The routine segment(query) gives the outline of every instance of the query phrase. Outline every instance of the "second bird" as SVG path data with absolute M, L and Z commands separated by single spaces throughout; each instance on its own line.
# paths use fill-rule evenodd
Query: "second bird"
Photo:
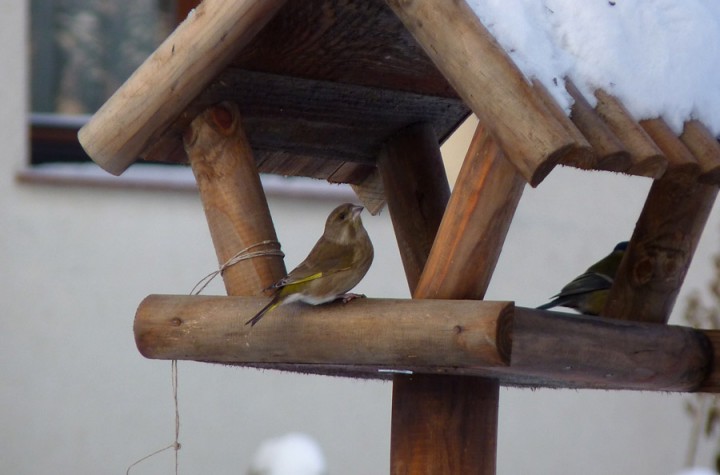
M 292 302 L 300 301 L 314 305 L 325 303 L 341 298 L 345 301 L 352 299 L 355 295 L 346 293 L 357 285 L 367 272 L 373 260 L 374 252 L 372 244 L 360 218 L 363 207 L 347 203 L 333 209 L 326 222 L 324 232 L 305 260 L 294 269 L 285 277 L 269 288 L 276 290 L 272 300 L 251 319 L 245 323 L 253 326 L 266 314 L 278 306 Z
M 546 309 L 559 306 L 572 308 L 583 314 L 590 315 L 599 315 L 603 310 L 615 277 L 628 244 L 628 242 L 619 242 L 611 253 L 591 266 L 582 274 L 563 287 L 553 300 L 537 308 Z

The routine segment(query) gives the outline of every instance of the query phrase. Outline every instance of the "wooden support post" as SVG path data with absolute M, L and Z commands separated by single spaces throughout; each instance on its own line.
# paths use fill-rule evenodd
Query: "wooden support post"
M 467 377 L 428 375 L 415 375 L 411 377 L 395 378 L 393 384 L 393 425 L 391 453 L 392 459 L 391 474 L 421 475 L 454 474 L 476 474 L 495 473 L 496 463 L 499 386 L 495 380 Z
M 268 206 L 250 146 L 241 125 L 240 115 L 235 104 L 225 103 L 207 109 L 192 122 L 184 137 L 185 146 L 199 189 L 219 265 L 223 264 L 242 250 L 254 245 L 268 241 L 268 243 L 252 248 L 250 252 L 275 251 L 275 255 L 266 255 L 243 260 L 225 269 L 222 275 L 228 295 L 255 295 L 285 275 L 285 269 Z
M 411 291 L 416 287 L 418 279 L 424 267 L 450 196 L 450 190 L 437 139 L 431 127 L 427 124 L 416 124 L 401 131 L 386 142 L 379 156 L 377 164 L 385 190 L 390 190 L 387 201 L 405 271 Z
M 414 294 L 415 298 L 468 299 L 478 299 L 483 298 L 496 264 L 515 211 L 525 186 L 523 178 L 506 158 L 484 124 L 479 124 L 476 130 L 456 183 L 439 231 L 426 265 Z
M 590 154 L 588 141 L 578 139 L 579 135 L 567 133 L 574 126 L 567 117 L 559 118 L 548 108 L 502 48 L 486 29 L 464 0 L 431 2 L 422 1 L 386 0 L 389 5 L 464 101 L 487 127 L 491 127 L 507 156 L 531 185 L 538 185 L 565 154 Z
M 463 376 L 445 377 L 396 375 L 394 379 L 393 396 L 393 418 L 391 438 L 391 475 L 403 475 L 419 473 L 438 474 L 475 473 L 487 475 L 495 473 L 499 382 L 488 379 L 473 380 Z M 505 235 L 524 184 L 521 175 L 507 162 L 487 130 L 479 126 L 475 135 L 417 287 L 413 291 L 413 298 L 482 298 L 500 252 Z M 397 195 L 408 193 L 407 189 L 392 188 L 386 184 L 385 188 L 391 212 L 393 201 L 401 201 Z M 398 216 L 396 226 L 412 230 L 414 221 L 407 216 Z M 409 282 L 416 281 L 418 277 L 408 275 Z M 416 168 L 404 172 L 421 171 Z
M 666 323 L 669 317 L 718 192 L 718 187 L 699 183 L 697 161 L 689 162 L 692 157 L 686 147 L 660 124 L 655 123 L 648 127 L 670 162 L 669 168 L 663 177 L 654 181 L 615 280 L 603 315 L 617 318 L 659 323 Z
M 78 138 L 89 156 L 108 172 L 118 175 L 137 159 L 146 146 L 157 142 L 160 136 L 207 84 L 197 79 L 200 71 L 208 82 L 247 45 L 284 4 L 285 0 L 205 0 L 157 49 L 128 81 L 120 87 L 79 132 Z M 173 74 L 157 74 L 158 70 L 171 71 Z

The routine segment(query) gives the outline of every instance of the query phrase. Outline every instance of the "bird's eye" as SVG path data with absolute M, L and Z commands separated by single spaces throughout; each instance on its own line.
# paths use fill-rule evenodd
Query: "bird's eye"
M 346 212 L 345 214 L 344 212 L 340 214 L 339 217 L 342 221 L 343 220 L 346 218 Z

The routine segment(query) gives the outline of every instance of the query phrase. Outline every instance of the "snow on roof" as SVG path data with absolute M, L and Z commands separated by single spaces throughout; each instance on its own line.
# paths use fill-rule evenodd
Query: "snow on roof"
M 564 87 L 564 78 L 569 77 L 593 106 L 597 103 L 592 92 L 600 88 L 620 99 L 636 120 L 663 117 L 676 133 L 681 133 L 683 122 L 695 118 L 704 123 L 716 137 L 720 134 L 720 3 L 716 0 L 587 0 L 467 0 L 470 6 L 528 78 L 538 78 L 568 113 L 572 102 Z

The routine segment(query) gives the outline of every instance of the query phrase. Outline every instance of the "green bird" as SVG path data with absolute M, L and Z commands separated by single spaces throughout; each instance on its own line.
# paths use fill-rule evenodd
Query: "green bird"
M 267 313 L 281 305 L 297 301 L 315 305 L 326 303 L 342 298 L 345 303 L 359 295 L 346 293 L 357 285 L 367 273 L 374 256 L 373 246 L 360 218 L 363 207 L 347 203 L 339 206 L 333 210 L 327 219 L 323 234 L 312 249 L 306 259 L 282 279 L 268 288 L 275 291 L 272 300 L 252 318 L 245 323 L 253 326 Z
M 582 274 L 563 287 L 561 291 L 549 302 L 536 308 L 543 310 L 559 306 L 571 308 L 583 314 L 590 315 L 599 315 L 603 310 L 619 266 L 629 243 L 625 241 L 617 244 L 611 253 L 590 267 Z

